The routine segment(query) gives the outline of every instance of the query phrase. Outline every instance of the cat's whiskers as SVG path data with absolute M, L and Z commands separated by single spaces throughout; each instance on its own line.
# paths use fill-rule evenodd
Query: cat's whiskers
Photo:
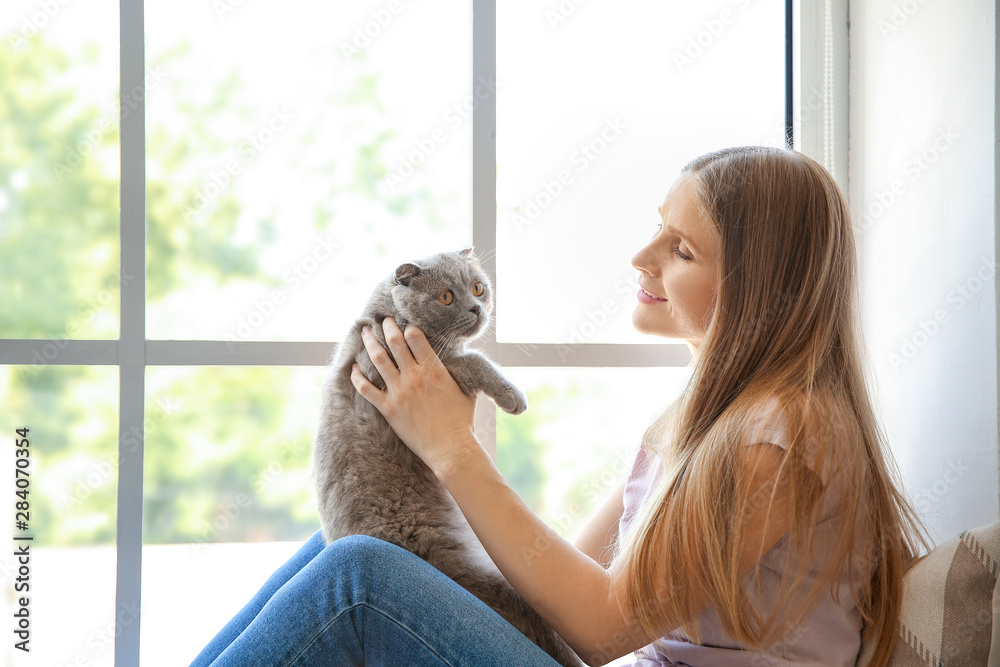
M 497 253 L 495 248 L 481 254 L 477 251 L 474 253 L 480 262 L 486 262 L 493 259 Z
M 458 326 L 460 322 L 450 321 L 443 328 L 438 331 L 429 333 L 427 337 L 430 342 L 433 338 L 437 343 L 431 342 L 431 346 L 437 356 L 441 357 L 444 350 L 453 346 L 453 344 L 458 335 L 453 332 Z
M 386 539 L 410 551 L 470 591 L 564 665 L 579 667 L 580 661 L 550 626 L 524 602 L 493 564 L 461 512 L 439 481 L 399 438 L 371 403 L 360 398 L 346 370 L 356 361 L 357 350 L 339 344 L 331 363 L 332 373 L 324 387 L 321 420 L 314 443 L 312 468 L 324 543 L 349 535 L 371 535 Z M 518 413 L 525 409 L 526 398 L 489 359 L 463 347 L 473 333 L 495 332 L 489 295 L 474 302 L 475 281 L 489 282 L 487 276 L 456 253 L 443 253 L 397 267 L 395 274 L 386 277 L 371 298 L 361 317 L 378 321 L 391 314 L 405 331 L 411 321 L 427 322 L 419 327 L 437 356 L 451 368 L 461 389 L 472 397 L 481 392 Z M 446 282 L 456 298 L 447 304 L 440 299 Z M 492 250 L 479 259 L 492 263 L 496 257 Z M 353 324 L 348 339 L 356 342 Z M 404 312 L 416 315 L 415 320 L 402 316 Z M 440 309 L 455 303 L 462 308 Z M 425 274 L 427 282 L 412 279 Z
M 527 343 L 516 343 L 516 346 L 529 357 L 532 356 L 533 350 L 537 349 L 538 345 Z

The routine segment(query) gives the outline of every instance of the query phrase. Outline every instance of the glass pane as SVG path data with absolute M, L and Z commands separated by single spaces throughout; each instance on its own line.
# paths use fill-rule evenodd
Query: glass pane
M 26 637 L 18 637 L 5 647 L 5 655 L 14 656 L 10 665 L 77 665 L 112 666 L 115 620 L 117 451 L 118 368 L 108 367 L 50 366 L 0 366 L 0 440 L 4 447 L 3 474 L 0 478 L 0 491 L 8 514 L 4 517 L 4 544 L 12 546 L 0 560 L 6 590 L 0 605 L 4 619 L 14 619 L 26 607 L 29 629 L 28 654 L 11 647 Z M 27 548 L 26 563 L 14 552 Z M 27 607 L 20 605 L 22 596 L 28 599 Z M 9 631 L 19 629 L 13 620 Z
M 556 7 L 523 0 L 498 3 L 497 200 L 498 337 L 499 341 L 561 343 L 586 338 L 583 342 L 604 343 L 654 342 L 634 331 L 630 323 L 638 287 L 630 259 L 648 240 L 659 222 L 658 207 L 683 164 L 699 154 L 731 145 L 754 144 L 783 145 L 784 31 L 783 2 L 754 3 L 725 0 L 691 3 L 633 0 L 611 3 L 562 3 Z M 580 333 L 587 322 L 600 323 L 589 337 Z
M 145 467 L 142 655 L 169 656 L 170 664 L 187 664 L 269 576 L 319 526 L 308 468 L 325 368 L 210 367 L 200 368 L 156 368 L 147 370 L 148 410 Z M 498 463 L 507 480 L 538 514 L 564 536 L 572 539 L 612 489 L 626 477 L 643 431 L 688 382 L 689 368 L 619 369 L 506 368 L 505 372 L 528 394 L 530 410 L 514 418 L 501 413 L 498 419 Z M 194 607 L 189 603 L 193 596 L 202 601 Z
M 510 485 L 543 520 L 565 538 L 572 540 L 614 489 L 625 481 L 645 430 L 683 390 L 691 374 L 690 367 L 637 369 L 599 368 L 576 369 L 556 368 L 508 368 L 503 371 L 528 397 L 529 409 L 516 417 L 497 410 L 497 464 Z
M 250 340 L 333 340 L 340 337 L 362 308 L 374 286 L 401 262 L 471 243 L 471 1 L 442 0 L 431 5 L 381 2 L 327 3 L 299 0 L 280 3 L 207 3 L 202 0 L 152 0 L 146 3 L 147 49 L 150 67 L 161 73 L 165 84 L 147 98 L 148 202 L 148 331 L 151 338 Z
M 188 664 L 217 631 L 241 608 L 278 565 L 294 552 L 319 526 L 309 470 L 314 430 L 318 422 L 320 388 L 329 371 L 324 367 L 296 368 L 252 367 L 152 367 L 147 370 L 147 430 L 144 465 L 142 623 L 141 650 L 144 664 L 151 655 L 164 664 Z
M 128 278 L 119 278 L 119 205 L 118 2 L 111 0 L 78 3 L 5 0 L 0 11 L 0 88 L 0 267 L 0 291 L 4 302 L 0 314 L 0 338 L 105 339 L 118 337 L 120 285 Z

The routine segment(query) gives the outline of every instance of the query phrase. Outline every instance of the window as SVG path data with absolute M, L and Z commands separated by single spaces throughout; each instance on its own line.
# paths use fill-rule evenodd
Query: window
M 37 561 L 32 653 L 45 664 L 131 665 L 155 655 L 178 665 L 189 659 L 317 525 L 307 468 L 325 362 L 376 282 L 400 260 L 475 245 L 496 279 L 496 331 L 477 343 L 529 394 L 530 410 L 517 418 L 482 410 L 480 426 L 512 484 L 557 530 L 571 536 L 613 486 L 606 472 L 625 475 L 643 429 L 682 388 L 688 377 L 686 345 L 641 339 L 629 326 L 636 276 L 628 261 L 657 223 L 656 208 L 685 160 L 731 143 L 782 144 L 786 133 L 786 24 L 782 4 L 727 1 L 679 7 L 633 0 L 612 4 L 442 1 L 429 5 L 387 2 L 334 4 L 154 1 L 115 3 L 9 3 L 0 17 L 6 29 L 0 64 L 12 134 L 0 144 L 0 280 L 6 304 L 0 322 L 4 434 L 31 428 L 31 533 Z

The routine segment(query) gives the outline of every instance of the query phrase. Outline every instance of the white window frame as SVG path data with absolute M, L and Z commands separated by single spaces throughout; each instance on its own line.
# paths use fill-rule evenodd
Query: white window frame
M 848 169 L 849 121 L 848 69 L 849 59 L 848 26 L 848 0 L 787 0 L 791 4 L 792 42 L 792 107 L 794 135 L 793 147 L 820 162 L 834 177 L 844 194 L 849 197 Z
M 147 340 L 145 324 L 146 291 L 145 262 L 145 108 L 122 104 L 129 109 L 120 119 L 121 186 L 120 217 L 121 275 L 131 277 L 121 288 L 120 337 L 116 340 L 60 340 L 59 365 L 119 366 L 119 433 L 142 433 L 145 413 L 145 371 L 148 366 L 201 366 L 205 365 L 326 366 L 333 342 L 252 342 Z M 786 100 L 786 136 L 794 137 L 793 146 L 817 158 L 832 171 L 847 192 L 847 0 L 786 0 L 786 54 L 793 54 L 791 105 Z M 141 575 L 144 436 L 140 436 L 138 448 L 131 437 L 126 445 L 119 437 L 116 549 L 117 553 L 115 665 L 121 667 L 139 665 L 141 620 L 134 616 L 140 608 Z M 492 328 L 476 346 L 505 367 L 684 367 L 691 361 L 687 344 L 582 344 L 573 356 L 560 355 L 560 344 L 533 344 L 529 352 L 521 344 L 496 342 Z M 496 241 L 496 100 L 489 96 L 473 109 L 473 242 L 498 290 L 495 259 Z M 144 0 L 120 0 L 120 91 L 143 90 L 145 73 Z M 473 50 L 472 85 L 481 80 L 494 80 L 496 69 L 496 0 L 473 0 Z M 0 339 L 0 365 L 29 365 L 49 339 Z M 495 407 L 481 403 L 484 409 L 477 411 L 477 431 L 488 449 L 495 450 Z M 819 95 L 802 95 L 801 91 L 817 91 Z

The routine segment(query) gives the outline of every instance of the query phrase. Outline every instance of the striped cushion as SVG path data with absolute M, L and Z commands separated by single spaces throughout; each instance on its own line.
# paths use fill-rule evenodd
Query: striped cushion
M 1000 665 L 1000 587 L 997 582 L 1000 559 L 1000 522 L 965 532 L 938 546 L 906 573 L 899 636 L 889 661 L 889 667 L 964 667 Z M 864 641 L 856 666 L 863 667 L 869 663 L 875 642 Z

